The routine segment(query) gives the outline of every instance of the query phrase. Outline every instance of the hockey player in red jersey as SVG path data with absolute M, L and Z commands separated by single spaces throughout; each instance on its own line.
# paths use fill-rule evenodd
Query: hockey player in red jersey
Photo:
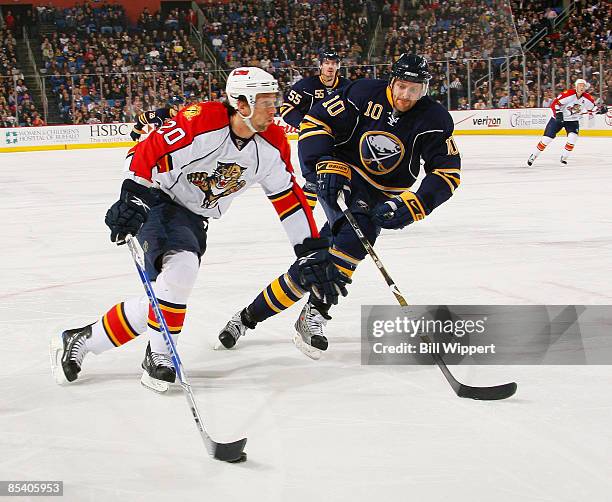
M 574 148 L 578 137 L 579 129 L 579 121 L 582 115 L 587 114 L 592 114 L 596 106 L 594 99 L 587 91 L 589 84 L 583 79 L 577 79 L 575 83 L 574 89 L 570 89 L 563 92 L 554 99 L 550 106 L 553 116 L 549 121 L 545 129 L 544 134 L 537 145 L 536 150 L 532 153 L 527 161 L 528 166 L 531 166 L 538 156 L 556 136 L 560 130 L 564 128 L 567 134 L 567 141 L 565 146 L 565 150 L 561 157 L 560 161 L 562 165 L 566 165 L 568 157 Z M 597 112 L 602 114 L 607 112 L 607 106 L 601 105 Z
M 351 281 L 337 270 L 329 254 L 327 240 L 320 238 L 313 217 L 302 190 L 296 182 L 290 160 L 290 148 L 282 128 L 272 123 L 279 101 L 277 81 L 263 69 L 250 67 L 234 69 L 227 79 L 227 103 L 208 102 L 195 104 L 184 108 L 146 139 L 130 150 L 126 160 L 126 178 L 123 182 L 119 199 L 107 212 L 105 222 L 110 227 L 112 241 L 122 245 L 129 234 L 136 236 L 145 252 L 145 265 L 171 333 L 175 338 L 181 332 L 189 299 L 206 246 L 208 219 L 221 217 L 236 196 L 244 192 L 249 185 L 259 183 L 277 211 L 297 257 L 291 268 L 290 286 L 302 294 L 308 290 L 324 301 L 336 303 L 339 293 L 346 294 L 345 284 Z M 98 321 L 84 327 L 64 331 L 51 338 L 51 356 L 53 373 L 58 384 L 77 380 L 86 353 L 98 354 L 122 345 L 145 333 L 149 336 L 143 366 L 142 384 L 162 393 L 177 376 L 154 313 L 145 295 L 114 304 Z

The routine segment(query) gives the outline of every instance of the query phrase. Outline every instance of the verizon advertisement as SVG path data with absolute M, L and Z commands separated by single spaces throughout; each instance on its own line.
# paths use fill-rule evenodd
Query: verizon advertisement
M 480 131 L 484 134 L 494 134 L 496 130 L 501 134 L 520 134 L 523 130 L 527 133 L 534 130 L 543 130 L 552 116 L 551 110 L 547 108 L 535 108 L 531 109 L 509 109 L 487 110 L 450 111 L 455 124 L 455 132 L 468 131 Z M 600 131 L 605 135 L 612 134 L 612 112 L 605 115 L 585 115 L 580 121 L 580 128 L 584 130 Z

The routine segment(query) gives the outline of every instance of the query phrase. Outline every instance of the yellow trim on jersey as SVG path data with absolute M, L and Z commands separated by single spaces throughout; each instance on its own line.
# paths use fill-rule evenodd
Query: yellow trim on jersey
M 326 131 L 330 133 L 331 136 L 332 132 L 332 131 L 331 127 L 322 121 L 311 116 L 307 114 L 304 118 L 303 121 L 308 121 L 312 123 L 316 124 L 324 128 Z
M 348 277 L 351 278 L 354 272 L 354 271 L 341 266 L 337 263 L 334 262 L 334 265 L 344 274 Z
M 281 117 L 283 117 L 288 113 L 295 108 L 293 105 L 291 105 L 283 103 L 283 105 L 281 105 L 280 112 Z
M 380 190 L 385 191 L 393 192 L 397 194 L 397 193 L 401 193 L 410 190 L 411 186 L 405 187 L 387 187 L 378 183 L 374 181 L 364 172 L 358 167 L 352 164 L 348 164 L 353 168 L 354 168 L 357 173 L 361 175 L 364 180 Z
M 287 308 L 291 306 L 295 303 L 284 291 L 281 286 L 278 278 L 271 283 L 271 287 L 273 294 L 274 292 L 275 297 L 283 306 Z
M 173 313 L 177 313 L 181 314 L 182 313 L 186 313 L 187 308 L 176 308 L 168 306 L 162 303 L 160 303 L 160 307 L 162 311 L 165 311 Z
M 361 262 L 357 259 L 341 251 L 334 247 L 332 247 L 329 251 L 332 255 L 336 256 L 356 266 Z
M 298 286 L 296 286 L 290 276 L 286 273 L 285 273 L 283 277 L 284 277 L 285 281 L 293 293 L 300 298 L 303 297 L 304 293 Z
M 263 290 L 263 295 L 265 300 L 268 305 L 274 312 L 279 313 L 282 311 L 276 307 L 271 301 L 267 292 L 267 288 Z
M 460 178 L 453 176 L 453 174 L 459 174 L 461 170 L 457 169 L 437 169 L 433 171 L 432 170 L 432 174 L 438 175 L 440 177 L 448 184 L 452 194 L 454 190 L 459 186 L 461 182 Z
M 322 130 L 318 130 L 316 131 L 312 131 L 302 134 L 300 134 L 298 140 L 301 140 L 306 138 L 310 136 L 318 135 L 322 134 L 327 135 L 333 138 L 333 135 L 332 135 L 326 131 Z
M 394 108 L 393 101 L 391 87 L 389 86 L 387 86 L 386 91 L 386 96 L 388 101 L 392 108 L 393 106 Z

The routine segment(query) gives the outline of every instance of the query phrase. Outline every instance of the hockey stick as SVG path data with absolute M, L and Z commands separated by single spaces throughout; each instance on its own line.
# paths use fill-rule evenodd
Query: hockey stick
M 177 377 L 184 392 L 194 419 L 209 455 L 218 460 L 232 462 L 246 461 L 246 455 L 243 451 L 247 440 L 246 438 L 230 443 L 218 443 L 211 438 L 205 429 L 190 386 L 184 371 L 182 363 L 164 317 L 161 312 L 160 306 L 148 276 L 145 270 L 142 250 L 137 240 L 133 236 L 127 235 L 126 241 L 157 320 L 166 344 L 170 352 L 173 364 L 176 370 Z
M 517 386 L 515 382 L 489 387 L 475 387 L 466 385 L 461 383 L 454 377 L 446 364 L 440 355 L 436 353 L 431 353 L 432 357 L 448 381 L 457 396 L 479 400 L 499 400 L 509 398 L 516 392 Z M 344 199 L 344 195 L 341 191 L 338 198 L 338 204 L 340 208 L 353 228 L 359 239 L 385 280 L 401 307 L 407 307 L 408 303 L 387 271 L 374 249 L 365 236 L 355 218 L 349 210 Z M 424 333 L 419 335 L 424 342 L 431 343 L 431 339 Z

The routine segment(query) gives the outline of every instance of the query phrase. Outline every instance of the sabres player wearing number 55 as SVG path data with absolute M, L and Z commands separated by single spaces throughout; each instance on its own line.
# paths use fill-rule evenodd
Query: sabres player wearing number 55
M 426 60 L 418 55 L 404 54 L 392 65 L 390 80 L 359 79 L 315 105 L 305 117 L 300 126 L 299 148 L 304 178 L 317 186 L 317 194 L 328 220 L 320 233 L 330 238 L 330 253 L 337 268 L 349 278 L 367 253 L 337 204 L 338 195 L 342 191 L 349 207 L 370 243 L 375 242 L 382 228 L 398 230 L 422 220 L 441 204 L 448 200 L 460 184 L 460 155 L 453 137 L 454 124 L 450 115 L 442 106 L 427 96 L 428 83 L 431 77 Z M 259 322 L 289 307 L 300 298 L 287 287 L 284 275 L 274 281 L 247 307 L 236 313 L 219 335 L 220 344 L 228 348 L 234 346 L 239 337 Z M 311 294 L 295 325 L 296 333 L 294 339 L 296 346 L 309 357 L 317 359 L 329 345 L 323 329 L 330 317 L 330 303 L 323 301 Z M 421 169 L 421 159 L 425 175 L 416 191 L 412 188 Z
M 319 57 L 319 63 L 320 75 L 303 78 L 294 85 L 285 96 L 285 100 L 280 109 L 280 115 L 286 123 L 298 129 L 303 119 L 312 107 L 333 92 L 345 88 L 351 81 L 340 76 L 339 71 L 341 63 L 340 57 L 335 51 L 323 51 Z M 310 206 L 314 209 L 316 202 L 316 186 L 307 182 L 303 189 Z
M 126 178 L 123 182 L 119 199 L 107 212 L 105 221 L 111 232 L 111 241 L 123 245 L 128 234 L 136 236 L 145 253 L 145 268 L 151 280 L 171 335 L 177 337 L 182 329 L 190 296 L 206 246 L 208 218 L 221 218 L 234 199 L 254 183 L 259 183 L 276 210 L 297 256 L 291 268 L 290 286 L 301 294 L 312 290 L 324 301 L 334 303 L 348 281 L 333 265 L 326 240 L 320 238 L 309 206 L 294 176 L 290 159 L 290 148 L 282 128 L 272 123 L 279 101 L 277 80 L 260 68 L 247 67 L 233 70 L 227 80 L 226 91 L 228 98 L 226 103 L 211 102 L 195 104 L 184 108 L 155 132 L 129 151 L 126 161 Z M 158 323 L 145 295 L 117 303 L 93 324 L 55 334 L 51 340 L 51 357 L 54 375 L 59 384 L 77 379 L 85 355 L 90 352 L 97 354 L 123 345 L 145 333 L 149 339 L 143 363 L 142 384 L 163 393 L 177 376 Z
M 184 105 L 184 99 L 179 96 L 171 96 L 167 102 L 167 106 L 153 111 L 146 111 L 137 116 L 136 122 L 130 134 L 131 139 L 134 141 L 138 141 L 144 132 L 144 128 L 146 125 L 150 125 L 157 129 L 163 125 L 163 123 L 166 119 L 175 117 L 178 113 L 179 109 Z
M 544 134 L 537 145 L 536 149 L 530 156 L 527 161 L 528 166 L 531 166 L 538 156 L 553 140 L 563 127 L 567 134 L 567 139 L 565 150 L 560 159 L 561 165 L 566 165 L 569 156 L 575 146 L 579 132 L 579 121 L 582 115 L 588 114 L 591 118 L 596 105 L 594 99 L 587 91 L 589 84 L 583 79 L 576 79 L 574 88 L 564 91 L 554 99 L 550 106 L 553 115 L 550 119 L 545 129 Z M 600 105 L 596 113 L 603 114 L 607 113 L 606 105 Z

